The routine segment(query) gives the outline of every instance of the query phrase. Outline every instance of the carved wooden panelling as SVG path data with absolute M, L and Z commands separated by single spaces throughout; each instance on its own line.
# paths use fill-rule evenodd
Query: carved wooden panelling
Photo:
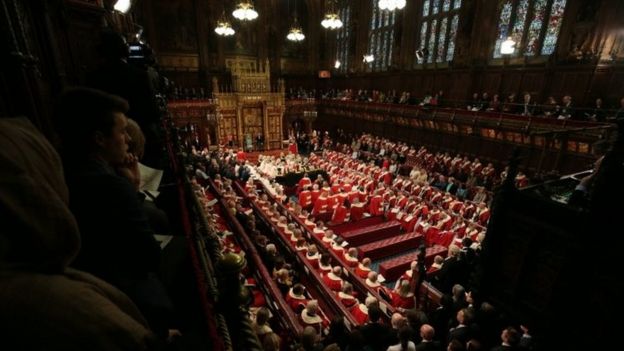
M 241 113 L 243 133 L 243 138 L 250 136 L 253 140 L 253 137 L 259 134 L 262 135 L 264 134 L 263 129 L 263 112 L 262 107 L 245 107 L 241 109 Z
M 268 114 L 268 135 L 265 140 L 269 143 L 269 148 L 281 148 L 282 138 L 281 132 L 282 128 L 282 114 Z
M 236 115 L 228 114 L 222 114 L 219 120 L 219 135 L 220 143 L 226 143 L 230 140 L 237 141 L 238 130 L 237 119 Z

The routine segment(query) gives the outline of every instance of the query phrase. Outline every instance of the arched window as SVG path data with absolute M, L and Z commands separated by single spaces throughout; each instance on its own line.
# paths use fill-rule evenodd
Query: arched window
M 349 67 L 349 54 L 351 23 L 351 7 L 347 2 L 339 9 L 339 14 L 340 18 L 343 23 L 343 27 L 338 30 L 336 39 L 337 45 L 337 53 L 336 58 L 340 63 L 340 67 L 337 69 L 341 72 L 347 72 Z
M 372 6 L 372 13 L 370 25 L 370 32 L 368 54 L 373 55 L 374 59 L 370 64 L 372 69 L 375 71 L 386 71 L 391 64 L 392 50 L 394 39 L 394 26 L 397 15 L 395 11 L 380 10 L 378 6 L 378 0 L 371 0 Z
M 459 20 L 459 12 L 462 3 L 461 0 L 424 0 L 422 10 L 422 17 L 420 30 L 419 41 L 416 46 L 418 49 L 416 57 L 417 63 L 434 62 L 445 62 L 453 60 L 455 49 L 455 42 Z
M 515 56 L 526 55 L 524 56 L 549 55 L 554 52 L 556 45 L 567 0 L 506 0 L 501 3 L 499 14 L 498 33 L 493 56 L 495 59 L 501 57 L 500 49 L 503 41 L 510 37 L 516 42 Z

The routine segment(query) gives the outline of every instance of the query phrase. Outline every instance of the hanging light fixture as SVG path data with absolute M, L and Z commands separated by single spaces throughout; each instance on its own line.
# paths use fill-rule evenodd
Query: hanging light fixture
M 379 0 L 378 5 L 381 10 L 387 10 L 389 11 L 400 10 L 404 8 L 406 4 L 406 0 Z
M 375 58 L 374 57 L 372 54 L 367 54 L 363 56 L 363 62 L 368 63 L 369 63 L 373 62 Z
M 301 27 L 298 23 L 297 12 L 296 0 L 295 1 L 295 11 L 293 24 L 290 29 L 288 34 L 287 35 L 287 39 L 291 41 L 298 42 L 302 41 L 305 39 L 305 35 L 304 35 Z
M 235 18 L 242 21 L 249 21 L 254 20 L 258 17 L 258 13 L 255 10 L 253 4 L 251 0 L 242 0 L 237 4 L 236 8 L 232 13 Z
M 118 0 L 114 5 L 114 10 L 118 11 L 125 14 L 126 13 L 127 13 L 131 6 L 131 0 Z
M 223 36 L 230 36 L 234 34 L 235 34 L 235 30 L 232 27 L 229 21 L 223 17 L 222 19 L 217 22 L 217 26 L 214 30 L 218 35 Z
M 515 49 L 516 42 L 510 37 L 509 37 L 504 41 L 502 42 L 500 51 L 502 55 L 510 55 L 514 53 Z
M 340 18 L 338 12 L 335 8 L 334 3 L 330 0 L 329 1 L 329 6 L 328 10 L 324 16 L 324 18 L 320 24 L 326 29 L 334 30 L 342 27 L 343 23 Z
M 301 28 L 298 24 L 296 18 L 295 19 L 295 20 L 287 35 L 287 39 L 291 41 L 298 42 L 302 41 L 305 39 L 305 35 L 303 33 Z
M 341 62 L 338 60 L 336 60 L 334 64 L 334 68 L 337 69 L 339 69 L 341 66 Z

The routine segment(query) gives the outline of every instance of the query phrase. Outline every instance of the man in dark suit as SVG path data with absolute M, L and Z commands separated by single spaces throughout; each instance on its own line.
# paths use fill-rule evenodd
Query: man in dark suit
M 457 312 L 457 317 L 456 317 L 458 324 L 456 327 L 451 329 L 448 336 L 448 341 L 456 340 L 460 341 L 464 345 L 472 336 L 472 332 L 470 326 L 472 322 L 473 318 L 473 314 L 472 309 L 468 308 L 463 308 Z
M 502 343 L 498 346 L 493 348 L 492 351 L 509 351 L 516 350 L 520 340 L 520 334 L 516 329 L 512 327 L 508 327 L 503 330 L 501 334 L 501 339 Z
M 567 95 L 563 97 L 563 104 L 560 111 L 558 119 L 575 119 L 576 116 L 575 109 L 572 105 L 572 97 L 568 95 Z
M 379 322 L 382 312 L 375 303 L 368 308 L 369 322 L 360 328 L 360 329 L 366 341 L 366 344 L 370 346 L 373 351 L 382 351 L 387 349 L 392 339 L 392 331 L 390 327 Z
M 160 264 L 160 250 L 138 198 L 136 187 L 126 178 L 118 174 L 128 174 L 119 170 L 124 168 L 128 170 L 136 166 L 127 153 L 129 137 L 126 131 L 128 103 L 121 98 L 93 89 L 79 88 L 66 91 L 61 98 L 56 124 L 60 138 L 66 178 L 70 194 L 70 208 L 77 220 L 82 240 L 81 249 L 73 265 L 106 280 L 126 293 L 137 305 L 155 331 L 162 336 L 166 334 L 172 305 L 156 274 Z
M 435 334 L 435 330 L 431 325 L 427 324 L 423 324 L 420 329 L 420 335 L 422 340 L 416 347 L 416 351 L 441 351 L 441 347 L 439 342 L 433 340 Z

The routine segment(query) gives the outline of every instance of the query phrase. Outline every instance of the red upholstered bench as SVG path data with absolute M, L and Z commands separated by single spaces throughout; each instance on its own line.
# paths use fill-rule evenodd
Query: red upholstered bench
M 330 222 L 332 217 L 333 213 L 332 211 L 327 211 L 329 212 L 326 212 L 318 214 L 314 217 L 316 221 L 320 221 L 318 220 L 328 223 L 326 222 Z
M 397 221 L 390 221 L 375 225 L 344 232 L 341 236 L 352 246 L 360 246 L 374 241 L 386 239 L 400 233 L 400 223 Z
M 422 234 L 413 232 L 374 242 L 358 247 L 360 258 L 368 257 L 372 260 L 377 260 L 381 258 L 397 254 L 403 251 L 411 250 L 418 247 L 422 243 L 423 239 Z
M 333 230 L 337 234 L 341 234 L 345 232 L 373 225 L 376 225 L 384 222 L 383 216 L 374 216 L 368 217 L 355 222 L 350 222 L 342 224 L 336 225 L 329 225 L 329 228 Z
M 388 280 L 396 280 L 408 269 L 412 261 L 414 261 L 417 257 L 417 253 L 416 252 L 409 254 L 400 256 L 384 262 L 380 265 L 379 272 Z M 448 249 L 442 246 L 435 245 L 426 249 L 425 263 L 428 268 L 433 262 L 433 260 L 436 255 L 446 256 Z

